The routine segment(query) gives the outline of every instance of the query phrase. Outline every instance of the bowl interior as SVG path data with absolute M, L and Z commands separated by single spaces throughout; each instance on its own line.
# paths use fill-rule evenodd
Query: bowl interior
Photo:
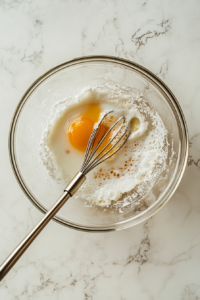
M 56 103 L 61 100 L 65 101 L 66 97 L 76 95 L 84 86 L 96 83 L 101 83 L 111 79 L 120 84 L 133 87 L 144 94 L 152 105 L 157 109 L 169 133 L 169 143 L 173 145 L 174 154 L 172 163 L 168 170 L 168 179 L 164 182 L 161 180 L 146 197 L 155 197 L 155 202 L 149 206 L 141 207 L 138 211 L 133 207 L 123 213 L 117 211 L 112 209 L 105 210 L 95 207 L 88 207 L 84 202 L 72 197 L 64 206 L 57 215 L 55 219 L 62 224 L 85 230 L 113 230 L 128 227 L 138 223 L 144 220 L 156 212 L 170 198 L 181 178 L 187 158 L 187 131 L 183 115 L 177 102 L 170 90 L 155 76 L 147 70 L 133 63 L 121 59 L 104 57 L 92 57 L 78 59 L 68 62 L 56 67 L 45 74 L 34 83 L 27 91 L 23 97 L 15 113 L 11 127 L 10 138 L 10 148 L 11 160 L 15 173 L 20 184 L 28 197 L 38 208 L 44 212 L 53 204 L 62 193 L 66 185 L 60 183 L 50 177 L 40 159 L 39 152 L 39 147 L 41 140 L 43 131 L 48 120 Z

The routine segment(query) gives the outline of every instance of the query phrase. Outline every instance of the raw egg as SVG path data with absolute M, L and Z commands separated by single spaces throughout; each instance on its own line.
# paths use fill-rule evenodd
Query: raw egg
M 66 111 L 57 121 L 52 131 L 48 141 L 50 149 L 55 155 L 56 159 L 65 178 L 68 176 L 73 176 L 80 168 L 82 164 L 85 153 L 89 139 L 94 127 L 94 124 L 100 120 L 100 116 L 103 111 L 107 110 L 111 110 L 116 107 L 107 104 L 101 103 L 91 102 L 89 103 L 81 103 L 77 105 Z M 96 135 L 95 145 L 99 142 L 102 137 L 109 129 L 109 125 L 114 121 L 110 117 L 109 122 L 100 125 L 97 136 Z M 108 144 L 110 136 L 108 135 L 100 146 L 99 151 L 103 150 L 104 147 Z M 111 145 L 106 149 L 108 150 Z
M 98 122 L 100 118 L 101 109 L 99 105 L 94 103 L 90 104 L 84 114 L 83 114 L 74 120 L 72 122 L 67 129 L 68 138 L 69 138 L 71 145 L 75 148 L 80 151 L 86 151 L 87 145 L 94 127 L 94 124 Z M 104 134 L 108 131 L 109 127 L 104 124 L 101 124 L 95 140 L 95 145 L 100 141 Z M 109 140 L 109 136 L 108 135 L 101 145 L 99 149 L 100 150 L 101 150 L 105 147 Z
M 81 151 L 85 151 L 91 134 L 93 129 L 94 124 L 91 120 L 87 118 L 82 117 L 77 119 L 69 126 L 68 133 L 69 139 L 71 143 L 76 149 Z

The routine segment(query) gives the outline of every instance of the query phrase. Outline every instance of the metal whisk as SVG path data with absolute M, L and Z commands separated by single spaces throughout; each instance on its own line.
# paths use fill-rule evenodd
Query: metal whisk
M 112 113 L 114 111 L 110 111 L 104 115 L 99 122 L 95 124 L 91 135 L 88 143 L 83 163 L 79 171 L 65 189 L 63 194 L 46 214 L 43 218 L 27 236 L 23 240 L 16 248 L 8 257 L 0 267 L 0 279 L 1 281 L 25 251 L 42 230 L 65 203 L 80 187 L 86 179 L 86 174 L 98 165 L 106 160 L 118 152 L 123 146 L 126 142 L 130 134 L 130 127 L 128 123 L 127 125 L 125 117 L 121 117 L 111 126 L 109 130 L 104 133 L 99 141 L 97 139 L 100 128 L 102 123 L 108 114 Z M 110 137 L 109 141 L 102 150 L 98 150 L 102 144 L 109 135 Z

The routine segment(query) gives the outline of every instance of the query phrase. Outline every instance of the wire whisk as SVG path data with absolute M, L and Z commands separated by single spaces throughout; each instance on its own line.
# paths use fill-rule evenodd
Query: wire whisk
M 98 135 L 103 121 L 104 121 L 108 114 L 112 113 L 114 111 L 110 111 L 105 114 L 98 123 L 94 125 L 94 128 L 90 137 L 87 147 L 83 163 L 80 170 L 68 185 L 65 190 L 63 194 L 45 215 L 42 219 L 28 235 L 24 239 L 8 257 L 0 267 L 0 279 L 1 281 L 25 251 L 37 236 L 71 196 L 77 191 L 86 179 L 86 174 L 101 163 L 108 159 L 121 149 L 126 142 L 130 134 L 130 125 L 126 121 L 125 117 L 121 117 L 107 130 L 103 134 L 98 141 Z M 104 141 L 108 143 L 101 150 L 100 147 Z M 109 137 L 108 142 L 107 142 L 106 138 Z

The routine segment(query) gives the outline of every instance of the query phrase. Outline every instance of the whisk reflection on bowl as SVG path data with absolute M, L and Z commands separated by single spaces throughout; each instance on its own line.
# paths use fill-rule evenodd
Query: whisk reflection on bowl
M 127 124 L 124 116 L 119 118 L 108 130 L 103 133 L 99 140 L 97 139 L 101 124 L 107 116 L 114 111 L 110 111 L 105 113 L 99 122 L 95 124 L 88 143 L 83 163 L 79 171 L 65 189 L 63 194 L 46 214 L 43 218 L 35 227 L 24 239 L 8 257 L 0 267 L 0 280 L 2 280 L 12 267 L 17 261 L 29 246 L 42 230 L 65 203 L 80 187 L 86 179 L 86 174 L 98 165 L 108 159 L 119 151 L 123 146 L 126 142 L 130 134 L 130 126 L 128 122 Z M 109 135 L 110 138 L 108 142 L 100 151 L 100 146 L 105 144 L 102 144 Z

